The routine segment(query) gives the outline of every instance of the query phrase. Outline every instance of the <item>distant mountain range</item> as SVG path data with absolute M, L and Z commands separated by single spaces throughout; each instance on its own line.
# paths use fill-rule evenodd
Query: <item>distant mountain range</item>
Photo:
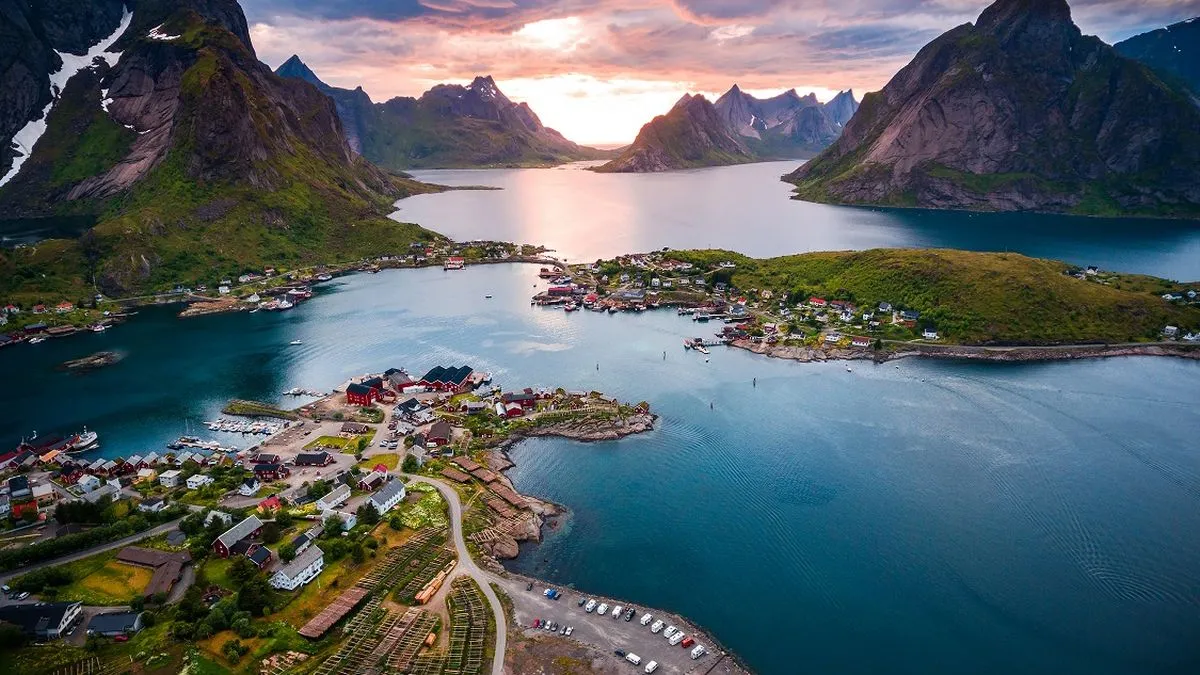
M 509 166 L 546 166 L 572 161 L 607 158 L 613 153 L 578 145 L 566 139 L 558 132 L 545 126 L 526 103 L 515 103 L 506 97 L 490 76 L 478 77 L 468 86 L 439 84 L 418 98 L 399 97 L 375 104 L 361 87 L 352 90 L 334 87 L 325 83 L 297 56 L 293 55 L 275 71 L 278 75 L 310 82 L 333 100 L 352 149 L 374 163 L 389 169 Z
M 828 103 L 821 104 L 813 93 L 802 97 L 793 89 L 774 97 L 759 99 L 745 93 L 736 84 L 713 104 L 701 95 L 684 95 L 668 113 L 644 125 L 635 141 L 616 158 L 597 170 L 605 172 L 651 172 L 694 167 L 733 164 L 769 159 L 811 157 L 834 142 L 859 107 L 852 91 L 841 92 Z
M 0 40 L 0 151 L 0 212 L 6 217 L 86 216 L 78 238 L 46 241 L 24 249 L 0 250 L 0 293 L 12 297 L 90 297 L 98 289 L 113 296 L 259 268 L 266 262 L 276 265 L 326 262 L 406 249 L 413 241 L 434 239 L 433 233 L 386 218 L 398 197 L 434 188 L 382 171 L 350 151 L 332 101 L 309 84 L 279 77 L 256 58 L 243 12 L 235 0 L 138 0 L 129 14 L 120 0 L 47 0 L 34 6 L 20 0 L 0 0 L 4 34 Z
M 999 0 L 985 10 L 976 23 L 959 26 L 931 42 L 879 92 L 870 94 L 833 145 L 789 176 L 800 198 L 825 202 L 961 209 L 1054 211 L 1087 214 L 1137 214 L 1184 217 L 1200 216 L 1200 109 L 1189 95 L 1094 37 L 1081 35 L 1064 0 Z
M 1139 35 L 1115 44 L 1114 48 L 1122 55 L 1139 61 L 1149 66 L 1165 79 L 1188 88 L 1194 94 L 1200 97 L 1200 16 L 1163 28 Z

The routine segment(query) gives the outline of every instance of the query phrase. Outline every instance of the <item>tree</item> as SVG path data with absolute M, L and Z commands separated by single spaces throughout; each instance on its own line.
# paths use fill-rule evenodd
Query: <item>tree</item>
M 404 526 L 402 518 L 399 514 L 395 514 L 390 518 L 388 522 L 389 526 L 392 530 L 398 531 L 402 530 Z
M 279 527 L 285 529 L 294 524 L 295 518 L 290 512 L 282 511 L 276 514 L 275 521 Z
M 280 558 L 283 562 L 288 563 L 295 559 L 296 555 L 296 551 L 295 546 L 289 543 L 280 548 L 279 553 Z
M 374 504 L 368 501 L 359 507 L 356 512 L 357 520 L 369 526 L 374 526 L 380 521 L 380 515 Z
M 355 542 L 351 548 L 351 555 L 353 560 L 356 564 L 360 564 L 365 561 L 366 553 L 364 548 L 360 542 Z
M 414 454 L 406 454 L 405 458 L 402 465 L 402 471 L 405 473 L 416 473 L 420 467 L 420 463 Z
M 262 541 L 266 544 L 273 544 L 278 542 L 281 537 L 281 526 L 276 522 L 268 522 L 263 527 L 261 535 Z
M 361 454 L 368 446 L 369 442 L 367 436 L 360 436 L 356 441 L 357 454 Z
M 343 521 L 341 517 L 335 513 L 331 513 L 323 522 L 324 537 L 329 538 L 333 538 L 339 536 L 342 531 L 343 525 Z
M 332 489 L 327 480 L 321 479 L 310 484 L 306 491 L 307 497 L 312 500 L 316 500 L 328 494 Z
M 237 556 L 230 565 L 227 575 L 237 586 L 241 587 L 257 576 L 260 571 L 258 567 L 246 557 L 242 556 Z

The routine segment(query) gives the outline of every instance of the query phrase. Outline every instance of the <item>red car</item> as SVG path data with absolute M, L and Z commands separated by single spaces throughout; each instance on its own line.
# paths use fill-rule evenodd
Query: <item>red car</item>
M 681 647 L 688 648 L 692 646 L 695 642 L 694 638 L 688 637 L 681 642 Z
M 532 627 L 536 629 L 541 627 L 541 620 L 536 618 L 532 624 Z
M 120 635 L 114 636 L 114 642 L 126 642 L 129 640 L 129 636 L 124 634 Z

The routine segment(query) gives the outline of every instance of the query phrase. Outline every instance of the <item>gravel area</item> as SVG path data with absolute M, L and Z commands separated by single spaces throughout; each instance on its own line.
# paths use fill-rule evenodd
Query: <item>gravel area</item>
M 614 663 L 621 663 L 623 672 L 643 673 L 646 665 L 652 660 L 660 664 L 655 673 L 671 675 L 718 673 L 743 675 L 747 672 L 716 648 L 710 638 L 681 617 L 635 604 L 635 617 L 630 621 L 613 617 L 611 613 L 616 604 L 628 609 L 629 604 L 623 601 L 591 595 L 583 595 L 574 590 L 554 587 L 563 594 L 557 601 L 544 596 L 546 583 L 514 575 L 499 582 L 514 603 L 514 623 L 528 635 L 539 633 L 532 626 L 536 618 L 575 627 L 571 639 L 602 649 Z M 710 652 L 696 660 L 690 658 L 693 647 L 672 646 L 660 633 L 651 633 L 650 626 L 658 619 L 683 631 Z M 585 611 L 578 603 L 581 598 L 609 604 L 609 614 L 602 617 Z M 636 666 L 613 654 L 618 649 L 641 656 L 641 665 Z M 651 624 L 643 627 L 639 620 L 647 612 L 654 616 Z M 534 584 L 532 591 L 525 589 L 531 580 Z

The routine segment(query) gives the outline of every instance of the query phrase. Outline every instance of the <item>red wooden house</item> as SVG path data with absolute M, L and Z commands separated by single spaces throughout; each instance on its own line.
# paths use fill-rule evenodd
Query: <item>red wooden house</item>
M 275 481 L 290 475 L 290 471 L 286 466 L 278 464 L 262 464 L 253 466 L 253 472 L 260 481 Z
M 379 399 L 379 390 L 373 388 L 359 383 L 352 383 L 346 387 L 346 396 L 348 404 L 362 406 L 369 406 L 375 401 Z

